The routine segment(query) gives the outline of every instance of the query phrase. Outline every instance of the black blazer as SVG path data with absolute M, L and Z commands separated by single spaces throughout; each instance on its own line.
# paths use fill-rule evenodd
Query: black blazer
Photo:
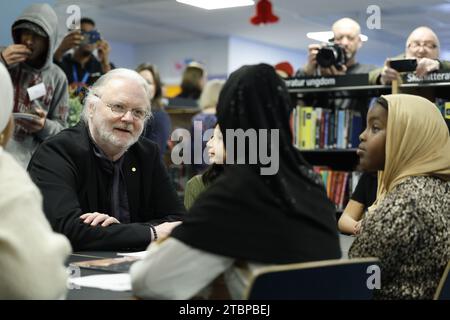
M 93 144 L 88 135 L 88 128 L 81 122 L 74 127 L 64 130 L 57 135 L 46 140 L 42 143 L 33 156 L 28 167 L 31 178 L 40 189 L 44 199 L 44 211 L 54 230 L 68 236 L 74 250 L 142 250 L 151 242 L 151 231 L 148 223 L 156 224 L 167 221 L 181 220 L 185 210 L 170 181 L 166 170 L 160 159 L 159 152 L 156 144 L 142 137 L 124 154 L 123 170 L 128 196 L 131 224 L 114 224 L 107 227 L 94 227 L 84 224 L 79 217 L 85 213 L 99 212 L 108 214 L 110 194 L 110 176 L 101 169 L 98 159 L 93 152 Z

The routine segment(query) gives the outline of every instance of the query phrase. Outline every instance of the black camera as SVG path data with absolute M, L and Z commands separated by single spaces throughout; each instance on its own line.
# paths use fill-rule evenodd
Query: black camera
M 317 54 L 316 59 L 319 66 L 323 68 L 328 68 L 332 66 L 336 66 L 336 69 L 341 70 L 344 65 L 346 64 L 347 60 L 345 49 L 337 44 L 329 44 L 319 49 Z

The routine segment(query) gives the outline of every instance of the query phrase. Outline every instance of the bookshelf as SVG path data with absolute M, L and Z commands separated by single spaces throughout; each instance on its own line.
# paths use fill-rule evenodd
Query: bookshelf
M 300 108 L 324 109 L 329 110 L 334 114 L 335 119 L 325 124 L 329 131 L 334 130 L 336 136 L 331 136 L 331 143 L 324 143 L 323 139 L 324 132 L 323 123 L 316 122 L 315 127 L 311 129 L 309 124 L 305 124 L 304 119 L 312 119 L 312 121 L 323 120 L 322 116 L 311 114 L 309 109 L 302 117 L 293 120 L 293 126 L 295 138 L 294 142 L 306 160 L 322 172 L 327 168 L 331 170 L 325 174 L 321 173 L 324 180 L 329 179 L 331 171 L 336 171 L 338 176 L 343 172 L 355 171 L 358 163 L 358 158 L 356 152 L 357 141 L 354 139 L 364 130 L 365 122 L 358 128 L 359 132 L 351 132 L 351 120 L 347 120 L 346 114 L 343 120 L 346 124 L 338 128 L 334 126 L 338 123 L 338 111 L 329 109 L 330 103 L 324 108 L 320 105 L 314 104 L 300 105 L 303 100 L 320 101 L 348 98 L 353 99 L 378 97 L 383 94 L 390 94 L 393 90 L 392 86 L 378 85 L 369 85 L 367 74 L 349 75 L 331 77 L 327 76 L 290 78 L 285 80 L 288 90 L 297 106 L 294 118 L 303 112 Z M 425 97 L 437 104 L 450 127 L 450 72 L 434 72 L 422 78 L 415 77 L 414 73 L 404 73 L 397 88 L 399 93 L 416 94 Z M 353 175 L 357 180 L 357 176 L 352 174 L 349 178 L 344 180 L 347 186 L 334 185 L 342 178 L 332 180 L 332 190 L 345 190 L 346 194 L 343 198 L 332 193 L 327 195 L 336 203 L 338 216 L 345 207 L 351 192 L 357 181 L 352 181 Z M 341 143 L 337 143 L 337 135 L 344 129 L 349 131 L 344 134 L 344 149 Z M 308 142 L 302 141 L 300 130 L 303 135 L 312 140 Z M 328 192 L 330 192 L 330 181 L 324 181 Z M 340 198 L 341 204 L 335 202 Z M 307 126 L 305 135 L 305 128 L 301 126 Z

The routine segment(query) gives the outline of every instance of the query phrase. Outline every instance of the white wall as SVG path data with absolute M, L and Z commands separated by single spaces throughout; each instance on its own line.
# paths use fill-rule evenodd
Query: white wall
M 275 64 L 281 61 L 289 61 L 293 66 L 295 70 L 305 63 L 306 59 L 306 52 L 298 51 L 269 45 L 240 38 L 233 37 L 231 38 L 211 38 L 193 41 L 187 41 L 172 43 L 163 43 L 147 45 L 125 46 L 117 46 L 118 49 L 124 48 L 127 52 L 119 56 L 123 62 L 126 58 L 132 61 L 133 50 L 134 52 L 134 67 L 143 62 L 149 62 L 158 66 L 163 81 L 168 84 L 179 84 L 181 80 L 181 73 L 186 62 L 192 60 L 203 62 L 207 67 L 209 78 L 224 78 L 239 67 L 245 64 L 253 64 L 263 62 L 270 64 Z M 114 49 L 110 60 L 120 66 L 113 56 L 115 51 Z
M 194 60 L 202 62 L 207 66 L 208 78 L 226 77 L 228 69 L 227 60 L 228 62 L 228 42 L 227 38 L 215 38 L 213 39 L 208 39 L 192 41 L 187 41 L 172 43 L 164 43 L 136 46 L 135 57 L 136 65 L 143 62 L 149 62 L 155 64 L 159 69 L 163 81 L 167 84 L 179 84 L 181 80 L 181 75 L 186 61 Z
M 38 2 L 47 3 L 54 8 L 54 0 L 39 1 L 31 0 L 15 0 L 13 1 L 1 1 L 0 20 L 0 46 L 7 46 L 13 43 L 11 32 L 11 27 L 13 23 L 17 18 L 21 14 L 25 8 L 34 3 Z
M 235 37 L 231 37 L 229 40 L 228 69 L 228 73 L 230 73 L 242 66 L 246 64 L 255 64 L 263 62 L 273 65 L 283 61 L 287 61 L 291 63 L 295 70 L 296 70 L 305 63 L 307 55 L 305 50 L 304 52 L 280 47 L 272 46 L 262 43 Z
M 122 42 L 108 41 L 110 45 L 111 49 L 110 56 L 110 61 L 117 67 L 121 67 L 126 68 L 135 69 L 138 63 L 136 61 L 136 46 L 132 44 L 124 43 Z

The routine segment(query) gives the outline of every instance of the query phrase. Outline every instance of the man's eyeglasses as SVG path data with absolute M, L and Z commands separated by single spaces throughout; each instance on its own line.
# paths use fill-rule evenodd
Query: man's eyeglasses
M 429 50 L 432 50 L 437 48 L 437 46 L 435 43 L 429 42 L 422 42 L 424 43 L 414 41 L 409 44 L 409 48 L 413 49 L 417 49 L 421 47 L 425 48 Z
M 130 110 L 119 104 L 110 104 L 103 101 L 98 95 L 94 94 L 94 96 L 95 96 L 101 100 L 115 115 L 123 117 L 129 110 L 135 120 L 144 120 L 148 117 L 148 113 L 146 110 L 142 109 L 134 109 Z

